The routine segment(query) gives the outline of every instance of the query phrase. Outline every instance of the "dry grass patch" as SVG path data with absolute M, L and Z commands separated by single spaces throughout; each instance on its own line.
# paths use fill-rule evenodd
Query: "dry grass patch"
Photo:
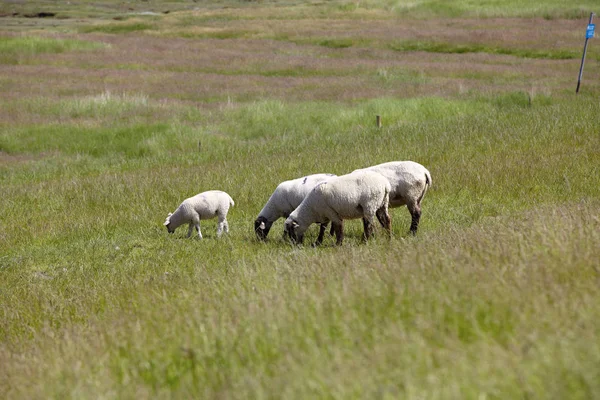
M 550 93 L 572 88 L 579 61 L 521 59 L 506 55 L 474 54 L 441 54 L 417 52 L 399 52 L 378 48 L 353 47 L 334 49 L 312 44 L 253 39 L 190 39 L 141 36 L 93 35 L 88 38 L 106 44 L 111 48 L 93 52 L 41 55 L 28 59 L 28 64 L 14 68 L 5 65 L 0 67 L 11 79 L 4 92 L 5 98 L 19 97 L 90 96 L 103 92 L 141 94 L 155 100 L 181 101 L 203 105 L 270 98 L 297 100 L 351 100 L 382 97 L 407 97 L 430 94 L 455 96 L 470 92 L 488 92 L 539 88 Z M 600 75 L 600 65 L 591 59 L 585 69 L 584 87 L 594 86 Z

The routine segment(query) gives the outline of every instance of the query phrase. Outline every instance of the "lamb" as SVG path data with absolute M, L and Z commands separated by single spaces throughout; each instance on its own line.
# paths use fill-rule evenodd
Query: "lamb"
M 200 227 L 200 220 L 211 219 L 218 216 L 217 235 L 219 238 L 223 231 L 229 233 L 229 227 L 226 218 L 229 208 L 234 205 L 234 201 L 227 193 L 217 190 L 212 190 L 200 193 L 192 197 L 185 199 L 175 211 L 174 213 L 169 213 L 164 223 L 169 233 L 173 233 L 182 224 L 189 223 L 188 237 L 191 237 L 194 226 L 198 233 L 199 238 L 202 239 Z
M 323 173 L 324 174 L 315 174 L 296 179 L 285 181 L 279 184 L 259 214 L 254 225 L 255 232 L 259 240 L 265 240 L 274 222 L 282 217 L 287 218 L 292 211 L 297 208 L 302 201 L 306 196 L 318 183 L 336 175 Z M 322 241 L 326 225 L 325 223 L 320 229 L 318 241 Z
M 414 236 L 417 231 L 421 215 L 421 202 L 427 190 L 432 184 L 431 176 L 428 170 L 420 164 L 412 161 L 393 161 L 353 171 L 373 171 L 379 173 L 388 179 L 391 184 L 390 200 L 389 207 L 394 208 L 406 205 L 411 215 L 412 219 L 410 227 L 410 231 Z
M 341 245 L 343 241 L 343 219 L 351 219 L 362 218 L 364 230 L 363 241 L 369 240 L 373 232 L 373 217 L 376 216 L 389 235 L 391 231 L 391 221 L 388 211 L 389 196 L 391 191 L 391 185 L 385 177 L 378 173 L 371 171 L 361 171 L 350 174 L 331 178 L 318 184 L 289 216 L 285 222 L 285 230 L 293 241 L 299 244 L 303 242 L 304 234 L 310 224 L 315 223 L 325 224 L 331 221 L 336 238 L 336 244 Z

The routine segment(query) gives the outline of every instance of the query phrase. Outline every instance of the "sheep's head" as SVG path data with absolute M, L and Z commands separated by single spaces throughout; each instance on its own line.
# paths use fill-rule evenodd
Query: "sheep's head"
M 273 223 L 261 215 L 260 217 L 256 218 L 256 221 L 254 221 L 254 231 L 258 240 L 266 240 L 270 230 Z
M 174 233 L 175 229 L 172 226 L 170 219 L 172 215 L 172 213 L 169 213 L 164 223 L 164 227 L 165 225 L 169 233 Z
M 288 236 L 293 243 L 302 244 L 303 240 L 303 232 L 299 231 L 300 225 L 292 217 L 288 217 L 285 222 L 284 229 L 284 234 Z

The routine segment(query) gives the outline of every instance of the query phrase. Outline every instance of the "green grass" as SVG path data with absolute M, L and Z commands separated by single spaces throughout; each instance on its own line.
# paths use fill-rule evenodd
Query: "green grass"
M 455 53 L 457 68 L 451 70 L 427 54 L 415 58 L 379 47 L 372 52 L 355 44 L 367 39 L 357 34 L 344 41 L 312 46 L 330 34 L 297 34 L 294 20 L 284 33 L 293 40 L 233 37 L 222 47 L 201 37 L 182 39 L 153 19 L 153 35 L 108 36 L 106 52 L 79 52 L 106 30 L 73 33 L 74 46 L 55 51 L 56 38 L 41 39 L 39 31 L 2 40 L 10 57 L 24 61 L 0 78 L 0 361 L 0 398 L 214 398 L 591 399 L 600 397 L 600 270 L 600 108 L 594 62 L 587 66 L 583 90 L 578 96 L 549 82 L 571 66 L 557 57 L 529 58 L 507 44 L 474 49 L 491 53 L 488 65 L 474 64 L 460 44 L 445 43 L 440 50 Z M 392 209 L 393 237 L 389 241 L 378 228 L 375 240 L 361 245 L 362 222 L 347 221 L 345 245 L 337 247 L 328 235 L 322 248 L 295 247 L 281 239 L 283 220 L 276 221 L 267 243 L 256 242 L 253 221 L 278 182 L 316 172 L 343 173 L 389 160 L 415 160 L 429 168 L 434 182 L 423 201 L 423 214 L 417 237 L 409 236 L 410 215 L 405 208 Z M 230 234 L 216 239 L 216 220 L 202 221 L 203 240 L 185 238 L 185 227 L 169 236 L 162 223 L 184 198 L 209 189 L 226 190 L 237 203 L 229 212 Z M 277 5 L 285 13 L 320 19 L 330 12 L 366 15 L 409 7 L 408 3 L 384 1 L 314 3 L 233 1 L 213 3 L 196 18 L 216 21 L 232 7 L 248 20 Z M 480 16 L 518 15 L 517 2 L 480 4 Z M 417 88 L 415 96 L 362 95 L 365 84 L 389 88 Z M 475 77 L 478 85 L 460 93 L 444 88 L 453 72 L 462 80 Z M 506 49 L 523 58 L 501 70 L 492 50 Z M 457 0 L 445 15 L 472 16 L 475 3 Z M 540 5 L 562 17 L 582 3 L 565 5 L 549 0 Z M 531 71 L 535 85 L 507 77 Z M 334 93 L 332 101 L 311 97 L 317 89 Z M 287 99 L 292 90 L 307 91 L 303 98 Z M 439 3 L 411 2 L 422 11 Z M 439 85 L 439 92 L 423 92 L 425 85 Z M 307 243 L 316 238 L 316 227 L 309 230 Z M 375 115 L 382 116 L 383 127 L 375 127 Z M 265 88 L 255 97 L 244 90 Z M 274 89 L 284 81 L 284 95 Z M 538 6 L 526 5 L 521 16 Z M 357 96 L 339 99 L 348 90 Z
M 15 154 L 53 152 L 50 157 L 3 167 L 2 225 L 13 227 L 2 232 L 3 319 L 1 325 L 4 392 L 26 397 L 190 397 L 336 397 L 411 397 L 475 398 L 486 392 L 491 397 L 592 398 L 599 393 L 598 304 L 597 268 L 600 197 L 598 181 L 598 105 L 595 100 L 527 102 L 517 93 L 500 98 L 391 100 L 381 99 L 352 106 L 268 101 L 226 110 L 194 135 L 187 128 L 176 153 L 168 150 L 172 140 L 168 125 L 121 124 L 94 130 L 54 125 L 4 134 L 3 151 Z M 256 243 L 251 228 L 253 219 L 278 181 L 312 172 L 342 172 L 392 159 L 417 159 L 430 168 L 435 185 L 425 199 L 421 231 L 417 239 L 407 238 L 408 212 L 393 210 L 395 237 L 390 243 L 382 237 L 360 246 L 360 223 L 348 222 L 346 245 L 336 249 L 329 238 L 323 249 L 295 248 L 279 240 L 281 220 L 275 226 L 268 244 Z M 228 191 L 237 202 L 230 215 L 231 234 L 217 241 L 214 221 L 203 223 L 205 241 L 187 240 L 181 230 L 170 237 L 160 224 L 184 197 L 213 187 Z M 139 151 L 152 136 L 161 141 L 158 152 Z M 386 128 L 370 128 L 374 113 L 383 114 Z M 177 123 L 193 125 L 200 117 L 182 113 Z M 18 359 L 6 355 L 29 347 Z M 129 112 L 147 115 L 135 106 Z
M 29 36 L 22 36 L 10 37 L 0 36 L 0 64 L 19 64 L 24 60 L 40 54 L 56 54 L 74 51 L 88 51 L 106 48 L 107 45 L 97 42 L 79 40 Z
M 405 41 L 389 44 L 390 48 L 397 51 L 422 51 L 436 53 L 458 54 L 471 53 L 482 53 L 508 55 L 525 58 L 562 60 L 569 59 L 576 59 L 582 55 L 574 51 L 568 50 L 527 49 L 507 48 L 494 47 L 477 44 L 459 44 L 436 42 L 412 41 Z
M 120 22 L 118 23 L 114 23 L 88 26 L 80 28 L 81 33 L 87 33 L 96 32 L 112 34 L 123 34 L 142 31 L 147 31 L 156 29 L 156 26 L 154 24 L 143 22 L 136 22 L 132 23 L 124 22 Z
M 356 4 L 360 7 L 368 9 L 380 9 L 411 17 L 427 18 L 436 17 L 447 17 L 451 18 L 462 17 L 523 17 L 527 18 L 536 17 L 541 17 L 549 19 L 560 18 L 570 18 L 577 19 L 586 17 L 598 5 L 592 0 L 583 0 L 566 3 L 560 0 L 545 0 L 541 2 L 523 2 L 515 0 L 488 0 L 484 2 L 478 2 L 467 0 L 456 0 L 451 2 L 440 0 L 399 1 L 393 0 L 366 0 L 359 3 L 348 2 L 340 8 L 346 11 L 354 9 L 349 4 Z

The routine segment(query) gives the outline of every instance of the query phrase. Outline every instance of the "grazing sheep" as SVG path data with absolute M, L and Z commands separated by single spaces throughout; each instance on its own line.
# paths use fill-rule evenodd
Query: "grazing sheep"
M 259 214 L 254 225 L 255 232 L 259 240 L 265 240 L 274 222 L 281 217 L 287 218 L 292 211 L 299 206 L 299 205 L 309 192 L 319 183 L 327 179 L 336 176 L 332 174 L 315 174 L 296 179 L 285 181 L 279 184 Z M 327 224 L 323 224 L 320 228 L 319 237 L 318 241 L 322 241 L 324 232 Z
M 199 238 L 202 239 L 200 227 L 200 220 L 211 219 L 218 216 L 217 235 L 219 238 L 223 231 L 230 232 L 226 218 L 230 206 L 234 206 L 234 201 L 227 193 L 217 190 L 212 190 L 201 193 L 189 198 L 185 199 L 175 211 L 174 213 L 169 213 L 164 224 L 166 226 L 169 233 L 173 233 L 179 226 L 185 223 L 189 223 L 188 237 L 191 237 L 194 226 L 198 233 Z
M 369 170 L 379 173 L 389 180 L 391 187 L 389 207 L 394 208 L 406 205 L 412 217 L 410 232 L 416 234 L 421 214 L 421 202 L 427 190 L 432 184 L 431 176 L 428 170 L 422 165 L 412 161 L 393 161 L 357 170 L 353 172 Z
M 290 214 L 285 223 L 285 229 L 291 239 L 297 243 L 302 244 L 304 234 L 310 224 L 315 223 L 325 224 L 331 221 L 333 230 L 336 236 L 336 244 L 341 245 L 343 241 L 343 219 L 349 219 L 362 218 L 364 229 L 363 241 L 369 239 L 373 232 L 373 219 L 376 215 L 381 224 L 387 231 L 391 233 L 391 221 L 388 211 L 389 195 L 391 190 L 391 186 L 387 179 L 378 173 L 370 171 L 361 171 L 338 177 L 334 177 L 320 183 L 308 194 L 298 207 Z

